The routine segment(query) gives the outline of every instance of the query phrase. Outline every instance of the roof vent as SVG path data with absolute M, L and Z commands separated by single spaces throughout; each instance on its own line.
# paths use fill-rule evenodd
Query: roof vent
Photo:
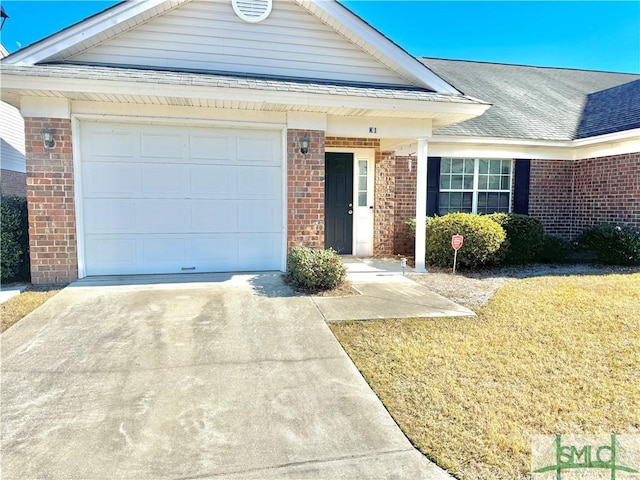
M 263 21 L 270 15 L 272 8 L 272 0 L 232 0 L 232 5 L 235 12 L 238 17 L 248 22 L 255 23 Z

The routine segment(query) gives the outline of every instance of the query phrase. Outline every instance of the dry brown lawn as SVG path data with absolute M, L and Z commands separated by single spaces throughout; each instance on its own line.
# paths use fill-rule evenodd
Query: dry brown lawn
M 331 324 L 331 329 L 407 436 L 426 455 L 458 478 L 465 480 L 529 479 L 531 434 L 568 434 L 640 433 L 640 273 L 604 275 L 543 276 L 510 281 L 502 286 L 488 303 L 476 308 L 478 319 L 458 318 L 393 320 Z
M 0 305 L 0 332 L 3 332 L 16 323 L 29 313 L 37 308 L 50 298 L 60 291 L 59 289 L 49 289 L 47 290 L 33 290 L 27 291 L 8 300 Z

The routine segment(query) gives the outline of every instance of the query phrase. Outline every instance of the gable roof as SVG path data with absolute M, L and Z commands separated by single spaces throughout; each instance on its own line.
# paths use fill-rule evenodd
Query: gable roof
M 433 133 L 441 135 L 553 140 L 571 140 L 577 137 L 584 109 L 589 95 L 640 79 L 640 75 L 594 71 L 502 64 L 428 58 L 420 60 L 437 74 L 458 87 L 466 95 L 477 96 L 491 103 L 492 107 L 481 116 L 439 130 Z M 593 98 L 591 109 L 597 108 L 605 101 L 617 97 L 620 101 L 628 91 L 624 89 Z M 620 106 L 625 102 L 619 101 L 616 105 Z
M 640 128 L 640 79 L 628 83 L 597 92 L 588 95 L 582 117 L 576 133 L 576 139 L 584 138 Z
M 259 70 L 260 55 L 253 55 L 254 60 L 237 67 L 230 66 L 229 58 L 240 58 L 247 50 L 246 45 L 241 45 L 235 50 L 215 35 L 215 22 L 224 21 L 224 15 L 231 11 L 231 0 L 129 0 L 121 3 L 9 56 L 3 63 L 16 64 L 66 63 L 99 64 L 118 66 L 169 68 L 173 66 L 192 71 L 226 74 L 230 73 L 269 74 L 270 70 Z M 303 17 L 313 19 L 314 27 L 337 38 L 354 57 L 345 59 L 345 65 L 337 69 L 328 62 L 324 77 L 316 77 L 323 69 L 312 70 L 308 76 L 297 76 L 298 71 L 304 72 L 305 61 L 309 63 L 318 52 L 314 49 L 301 50 L 302 56 L 287 58 L 287 50 L 280 51 L 279 63 L 288 62 L 289 68 L 282 69 L 282 77 L 343 81 L 358 80 L 354 72 L 362 62 L 378 65 L 378 70 L 388 72 L 388 78 L 372 76 L 377 84 L 414 86 L 445 94 L 460 95 L 459 91 L 439 77 L 405 51 L 335 0 L 274 0 L 274 11 L 270 18 L 259 24 L 247 25 L 238 20 L 235 26 L 241 29 L 252 28 L 251 33 L 256 35 L 253 48 L 272 48 L 277 42 L 277 35 L 267 33 L 265 25 L 278 22 L 274 14 L 281 10 L 284 19 L 295 10 L 298 20 Z M 207 47 L 199 54 L 193 51 L 186 59 L 184 55 L 162 63 L 160 53 L 156 61 L 141 50 L 142 43 L 154 44 L 158 51 L 176 50 L 170 37 L 163 40 L 162 33 L 168 24 L 159 21 L 162 16 L 178 16 L 189 9 L 202 11 L 206 19 L 199 33 L 201 38 L 188 40 L 189 48 L 196 48 L 203 43 Z M 130 57 L 114 54 L 114 49 L 129 48 Z M 156 23 L 157 29 L 150 33 L 143 28 Z M 183 25 L 181 34 L 190 35 L 189 25 Z M 297 22 L 292 21 L 287 24 L 291 30 L 295 30 Z M 145 34 L 144 43 L 134 30 Z M 290 45 L 295 45 L 295 37 L 285 41 Z M 368 70 L 363 67 L 361 77 L 366 78 Z M 210 46 L 219 46 L 220 56 Z M 201 63 L 193 61 L 199 56 Z M 207 29 L 207 22 L 214 27 Z

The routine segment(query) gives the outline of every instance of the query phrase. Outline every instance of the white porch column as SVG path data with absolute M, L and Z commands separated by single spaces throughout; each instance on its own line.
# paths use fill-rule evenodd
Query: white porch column
M 419 273 L 426 273 L 425 262 L 426 219 L 427 209 L 427 169 L 428 145 L 427 138 L 421 138 L 417 141 L 416 190 L 416 223 L 415 246 L 415 271 Z

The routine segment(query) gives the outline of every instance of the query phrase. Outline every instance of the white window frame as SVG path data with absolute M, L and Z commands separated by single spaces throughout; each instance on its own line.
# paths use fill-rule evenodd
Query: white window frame
M 513 159 L 487 158 L 450 157 L 442 157 L 441 161 L 448 160 L 470 160 L 474 162 L 473 182 L 473 186 L 471 190 L 462 188 L 458 189 L 446 188 L 440 188 L 439 184 L 438 196 L 441 193 L 472 193 L 472 214 L 478 214 L 478 195 L 481 193 L 509 193 L 508 210 L 510 214 L 512 210 L 513 190 L 513 185 L 514 163 Z M 510 161 L 510 168 L 508 184 L 510 188 L 506 189 L 479 189 L 479 168 L 481 160 L 496 161 Z M 444 175 L 452 176 L 452 173 L 448 173 Z

